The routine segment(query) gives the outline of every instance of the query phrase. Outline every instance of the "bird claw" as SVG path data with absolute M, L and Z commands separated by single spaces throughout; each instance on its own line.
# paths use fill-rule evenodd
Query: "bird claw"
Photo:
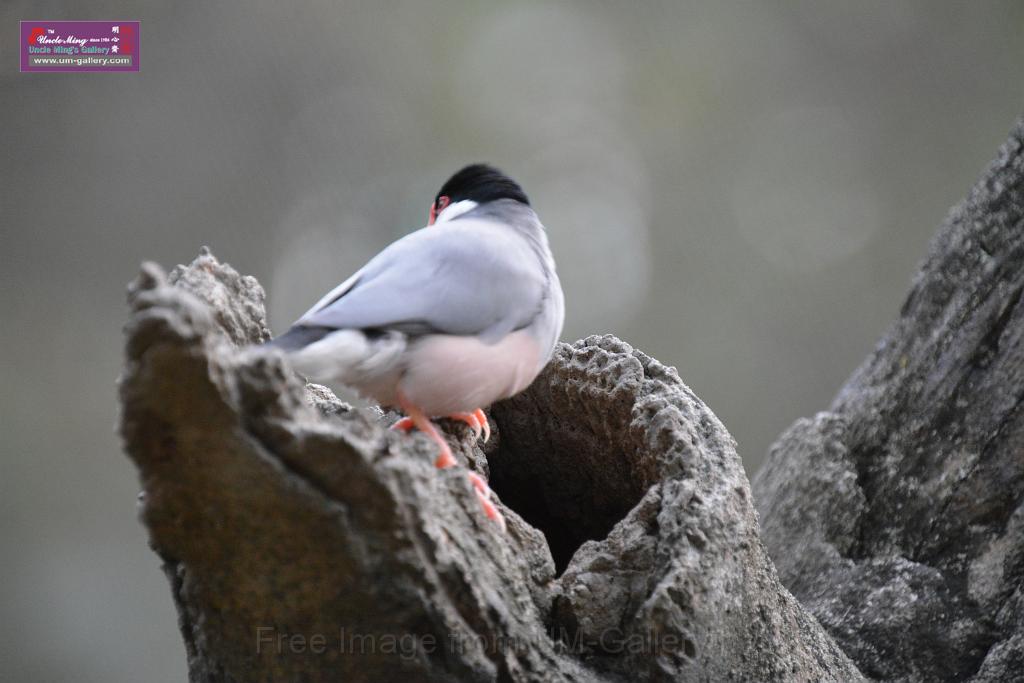
M 401 407 L 410 415 L 397 420 L 389 429 L 406 432 L 414 428 L 418 428 L 429 436 L 437 445 L 440 452 L 434 465 L 441 470 L 458 464 L 450 447 L 438 430 L 424 414 L 412 405 L 406 404 Z M 503 532 L 507 529 L 504 517 L 491 500 L 491 490 L 486 481 L 479 475 L 468 471 L 467 475 L 478 501 L 487 517 L 496 523 Z M 478 409 L 470 413 L 465 413 L 449 416 L 453 419 L 461 420 L 469 424 L 478 439 L 482 433 L 485 442 L 490 438 L 490 429 L 487 419 L 482 410 Z
M 449 416 L 448 418 L 466 423 L 472 430 L 477 441 L 480 437 L 482 432 L 482 426 L 474 413 L 456 413 Z
M 504 517 L 491 500 L 491 490 L 486 481 L 478 474 L 474 472 L 468 472 L 467 476 L 473 488 L 477 498 L 487 517 L 497 523 L 502 532 L 507 531 L 507 526 Z
M 483 477 L 475 472 L 469 471 L 466 476 L 477 493 L 483 495 L 485 499 L 490 500 L 491 496 L 491 489 Z
M 466 423 L 473 431 L 475 438 L 479 440 L 482 436 L 484 444 L 488 442 L 491 436 L 491 430 L 487 416 L 482 409 L 477 409 L 470 413 L 459 413 L 451 415 L 450 419 L 461 421 Z M 417 427 L 413 419 L 409 417 L 402 417 L 390 426 L 391 430 L 395 431 L 408 432 Z
M 450 419 L 461 421 L 469 425 L 473 432 L 476 439 L 479 440 L 483 436 L 484 443 L 487 443 L 491 434 L 488 418 L 481 408 L 468 413 L 457 413 L 449 416 Z
M 440 441 L 438 444 L 440 449 L 440 453 L 435 461 L 435 467 L 439 469 L 445 469 L 458 464 L 452 453 L 450 448 L 446 442 Z
M 415 428 L 415 424 L 411 417 L 402 417 L 390 426 L 389 430 L 395 431 L 408 432 Z
M 491 434 L 491 429 L 489 425 L 489 421 L 483 410 L 478 408 L 473 413 L 473 414 L 482 426 L 484 444 L 489 441 Z

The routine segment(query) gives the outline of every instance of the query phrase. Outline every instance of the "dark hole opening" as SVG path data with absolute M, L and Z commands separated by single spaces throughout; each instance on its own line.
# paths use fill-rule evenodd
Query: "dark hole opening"
M 559 575 L 563 572 L 577 549 L 586 541 L 603 539 L 641 498 L 645 488 L 629 464 L 631 459 L 613 444 L 575 425 L 552 433 L 542 433 L 536 424 L 524 424 L 521 415 L 506 415 L 506 420 L 500 422 L 501 434 L 497 448 L 487 454 L 490 473 L 490 484 L 504 503 L 513 509 L 530 524 L 544 533 Z

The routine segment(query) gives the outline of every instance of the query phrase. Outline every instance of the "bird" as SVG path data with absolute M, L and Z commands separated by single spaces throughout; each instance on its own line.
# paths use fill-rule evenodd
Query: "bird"
M 496 167 L 480 163 L 463 167 L 444 182 L 430 205 L 427 225 L 393 242 L 314 304 L 287 331 L 265 344 L 284 353 L 298 372 L 315 381 L 344 384 L 383 407 L 405 413 L 391 428 L 407 432 L 415 428 L 426 434 L 439 448 L 435 466 L 442 469 L 457 465 L 448 443 L 431 420 L 445 416 L 469 424 L 477 438 L 489 438 L 490 428 L 484 408 L 527 389 L 550 359 L 563 329 L 565 310 L 564 296 L 545 229 L 521 186 Z M 492 502 L 490 487 L 480 476 L 470 471 L 467 475 L 486 516 L 505 528 L 504 519 Z

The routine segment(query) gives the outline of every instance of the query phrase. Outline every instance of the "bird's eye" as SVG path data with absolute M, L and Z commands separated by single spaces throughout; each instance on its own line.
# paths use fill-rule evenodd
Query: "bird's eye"
M 450 201 L 449 197 L 445 196 L 442 196 L 437 199 L 436 205 L 437 203 L 437 212 L 439 213 L 445 209 L 449 205 Z

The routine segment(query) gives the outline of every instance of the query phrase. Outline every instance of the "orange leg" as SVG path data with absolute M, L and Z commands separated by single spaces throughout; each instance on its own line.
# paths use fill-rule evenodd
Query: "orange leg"
M 400 394 L 399 399 L 400 408 L 408 415 L 395 422 L 390 429 L 408 432 L 415 427 L 427 435 L 439 446 L 440 454 L 435 462 L 435 466 L 442 469 L 453 466 L 457 463 L 446 441 L 427 416 L 419 409 L 408 402 Z M 474 472 L 468 472 L 467 476 L 477 498 L 487 517 L 498 524 L 502 531 L 506 531 L 506 523 L 503 516 L 491 500 L 491 491 L 485 480 Z M 466 413 L 449 416 L 453 419 L 463 420 L 473 428 L 477 438 L 483 432 L 485 441 L 490 437 L 490 429 L 486 417 L 480 409 L 470 413 Z
M 469 425 L 478 439 L 482 435 L 485 443 L 489 441 L 491 431 L 488 420 L 482 409 L 477 409 L 471 413 L 458 413 L 448 416 L 450 419 L 462 421 Z M 391 425 L 390 429 L 398 431 L 409 432 L 417 426 L 411 417 L 403 417 Z
M 429 436 L 438 446 L 440 450 L 440 454 L 434 463 L 437 468 L 446 468 L 457 464 L 449 446 L 443 437 L 427 416 L 418 408 L 409 403 L 400 394 L 399 399 L 400 406 L 415 427 Z

